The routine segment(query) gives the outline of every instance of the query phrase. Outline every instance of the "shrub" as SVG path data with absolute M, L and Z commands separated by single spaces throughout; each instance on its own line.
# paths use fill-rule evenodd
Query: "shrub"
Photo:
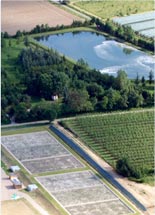
M 145 167 L 141 166 L 142 167 L 138 166 L 133 165 L 135 164 L 131 164 L 131 162 L 126 158 L 121 158 L 123 159 L 118 160 L 116 164 L 116 171 L 122 175 L 126 177 L 133 177 L 137 179 L 143 178 L 148 172 Z

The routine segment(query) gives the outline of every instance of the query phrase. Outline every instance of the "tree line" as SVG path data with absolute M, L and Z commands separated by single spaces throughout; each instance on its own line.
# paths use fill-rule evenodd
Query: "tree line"
M 18 30 L 14 36 L 11 37 L 18 38 L 22 36 L 40 33 L 53 31 L 60 30 L 77 27 L 90 27 L 94 28 L 94 24 L 97 31 L 105 32 L 111 35 L 126 41 L 150 51 L 154 52 L 154 38 L 149 38 L 146 36 L 142 35 L 138 32 L 134 31 L 130 26 L 124 26 L 117 23 L 109 19 L 108 19 L 104 22 L 101 20 L 92 16 L 90 20 L 81 21 L 73 20 L 72 24 L 70 25 L 58 25 L 54 27 L 52 27 L 47 24 L 36 25 L 32 30 L 28 31 L 22 31 Z M 2 38 L 10 38 L 11 36 L 6 32 L 2 32 L 1 35 Z
M 154 40 L 153 38 L 149 38 L 145 36 L 140 34 L 140 33 L 135 31 L 129 26 L 124 26 L 117 23 L 109 19 L 108 18 L 106 22 L 103 22 L 99 19 L 94 17 L 91 19 L 91 23 L 96 24 L 98 30 L 105 32 L 106 32 L 109 34 L 117 37 L 133 44 L 137 46 L 139 46 L 148 50 L 153 51 L 154 51 Z
M 125 71 L 119 70 L 116 78 L 111 75 L 105 74 L 101 74 L 98 70 L 90 69 L 83 59 L 80 59 L 74 64 L 70 62 L 63 56 L 62 57 L 55 51 L 51 50 L 45 50 L 38 48 L 33 48 L 27 47 L 21 52 L 16 63 L 19 65 L 23 75 L 19 81 L 19 86 L 9 82 L 8 74 L 6 68 L 2 68 L 2 122 L 7 122 L 7 116 L 15 116 L 17 122 L 22 122 L 46 119 L 52 120 L 56 117 L 67 116 L 82 113 L 98 111 L 104 111 L 123 110 L 138 107 L 153 106 L 154 98 L 153 94 L 146 90 L 145 89 L 145 81 L 144 77 L 140 81 L 138 77 L 134 82 L 128 79 Z M 41 104 L 31 105 L 34 97 L 41 98 L 44 102 Z M 58 101 L 52 102 L 52 95 L 58 95 L 59 99 Z M 151 75 L 151 83 L 153 82 L 153 78 Z M 51 101 L 48 105 L 46 101 Z
M 34 34 L 47 32 L 61 30 L 70 28 L 79 27 L 86 27 L 90 26 L 91 22 L 89 20 L 85 20 L 84 22 L 76 20 L 73 20 L 72 24 L 70 25 L 59 25 L 52 27 L 54 26 L 50 26 L 47 24 L 36 25 L 33 29 L 29 31 L 25 31 L 25 30 L 23 31 L 17 30 L 16 34 L 12 36 L 7 32 L 1 32 L 1 38 L 18 38 L 23 36 L 28 35 Z

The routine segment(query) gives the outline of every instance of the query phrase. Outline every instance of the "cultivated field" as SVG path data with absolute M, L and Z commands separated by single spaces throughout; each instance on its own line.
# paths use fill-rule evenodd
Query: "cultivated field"
M 31 173 L 37 173 L 52 172 L 61 170 L 72 169 L 81 168 L 85 166 L 79 161 L 62 145 L 51 135 L 48 132 L 44 131 L 42 132 L 38 132 L 23 134 L 15 135 L 3 136 L 1 141 L 5 148 L 15 156 L 24 166 Z
M 116 160 L 124 158 L 122 157 L 127 157 L 131 163 L 133 165 L 138 168 L 144 168 L 148 170 L 148 171 L 153 170 L 154 166 L 154 110 L 150 110 L 142 112 L 127 112 L 123 114 L 111 114 L 99 115 L 87 117 L 81 117 L 71 120 L 66 120 L 66 125 L 74 131 L 83 142 L 109 163 L 113 166 L 115 166 Z
M 39 214 L 26 200 L 22 198 L 23 199 L 15 200 L 7 201 L 3 201 L 1 207 L 1 211 L 3 215 L 15 215 L 19 214 L 24 215 L 39 215 Z
M 2 136 L 1 141 L 3 146 L 13 155 L 19 160 L 26 169 L 32 173 L 42 173 L 42 176 L 34 176 L 35 178 L 41 185 L 61 206 L 62 214 L 79 215 L 103 215 L 103 210 L 107 215 L 134 214 L 133 210 L 123 201 L 97 176 L 90 170 L 83 169 L 85 166 L 78 160 L 62 145 L 47 131 L 38 131 L 40 132 L 27 133 L 4 136 Z M 51 176 L 49 172 L 52 172 Z M 65 209 L 66 213 L 63 213 Z M 48 175 L 45 174 L 48 172 Z
M 78 1 L 74 3 L 74 0 L 72 4 L 81 9 L 96 16 L 100 17 L 104 19 L 111 18 L 117 16 L 123 16 L 141 12 L 153 10 L 154 8 L 154 2 L 153 0 L 147 1 L 140 0 L 136 1 L 132 0 L 117 0 L 104 1 L 98 1 L 92 0 L 94 1 Z
M 67 173 L 54 175 L 50 176 L 46 176 L 36 177 L 39 182 L 71 215 L 103 215 L 104 210 L 104 214 L 111 215 L 129 214 L 133 214 L 133 211 L 124 203 L 92 172 L 90 171 L 80 171 L 82 172 Z
M 24 30 L 29 31 L 35 27 L 36 25 L 47 24 L 50 26 L 62 25 L 70 25 L 73 21 L 74 20 L 81 20 L 81 19 L 57 7 L 53 5 L 47 1 L 2 1 L 1 8 L 1 16 L 2 18 L 1 31 L 7 31 L 10 35 L 15 34 L 17 30 L 19 30 L 23 31 Z

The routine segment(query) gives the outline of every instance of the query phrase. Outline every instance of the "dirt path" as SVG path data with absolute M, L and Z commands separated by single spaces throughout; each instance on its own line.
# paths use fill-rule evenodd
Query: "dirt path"
M 146 215 L 155 215 L 155 187 L 150 186 L 145 184 L 140 184 L 129 180 L 117 174 L 113 168 L 107 163 L 87 147 L 78 139 L 72 134 L 68 131 L 67 131 L 56 122 L 58 121 L 55 121 L 55 126 L 60 130 L 66 135 L 70 138 L 74 140 L 77 144 L 83 148 L 85 152 L 86 152 L 105 170 L 116 180 L 123 186 L 141 202 L 147 209 Z M 125 114 L 125 112 L 121 112 L 124 114 Z M 138 111 L 141 112 L 143 111 Z

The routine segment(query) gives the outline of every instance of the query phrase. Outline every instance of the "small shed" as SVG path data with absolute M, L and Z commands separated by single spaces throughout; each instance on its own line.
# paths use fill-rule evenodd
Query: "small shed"
M 59 100 L 58 99 L 58 95 L 57 94 L 53 94 L 51 97 L 53 101 Z
M 27 190 L 30 192 L 35 190 L 39 188 L 38 187 L 36 184 L 31 184 L 27 186 Z
M 10 169 L 12 172 L 16 172 L 20 170 L 19 166 L 11 166 Z
M 13 184 L 13 187 L 16 189 L 21 189 L 22 187 L 22 183 L 18 178 L 14 178 L 11 180 Z

